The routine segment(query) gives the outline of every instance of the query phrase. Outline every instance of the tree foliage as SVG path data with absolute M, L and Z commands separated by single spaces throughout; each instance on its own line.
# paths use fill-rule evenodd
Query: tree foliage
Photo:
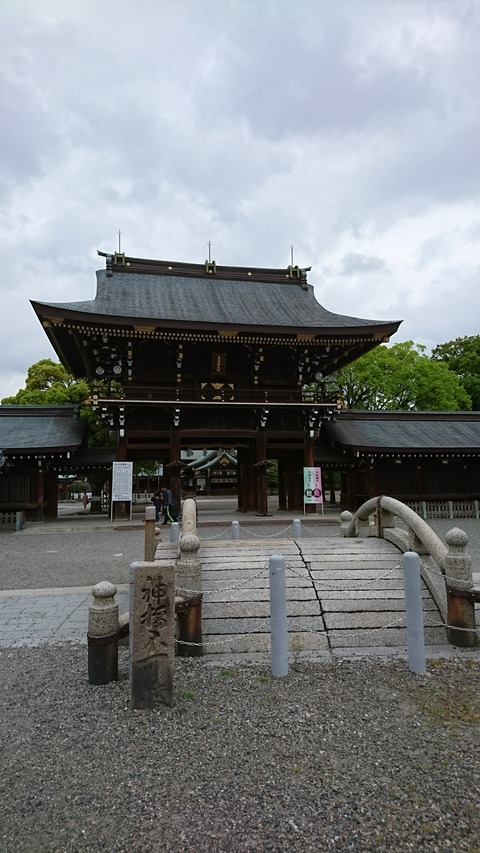
M 459 337 L 454 340 L 436 346 L 432 351 L 432 359 L 445 364 L 459 379 L 460 383 L 472 400 L 472 406 L 475 411 L 480 410 L 480 335 Z
M 42 359 L 28 368 L 24 389 L 20 389 L 15 395 L 1 399 L 1 404 L 6 405 L 56 405 L 79 404 L 88 399 L 90 392 L 89 386 L 85 380 L 76 380 L 61 364 L 48 359 Z
M 467 410 L 471 409 L 471 398 L 462 386 L 459 379 L 444 363 L 434 360 L 425 354 L 425 347 L 407 341 L 388 347 L 383 345 L 378 347 L 335 374 L 333 381 L 345 406 L 352 409 L 385 410 L 408 410 L 432 411 Z
M 76 380 L 61 364 L 48 359 L 43 359 L 28 367 L 25 388 L 21 389 L 15 395 L 1 399 L 2 405 L 25 405 L 31 406 L 62 405 L 78 405 L 80 409 L 80 415 L 87 421 L 87 438 L 89 447 L 107 447 L 112 446 L 114 442 L 106 428 L 98 422 L 89 403 L 91 391 L 88 383 L 83 379 Z

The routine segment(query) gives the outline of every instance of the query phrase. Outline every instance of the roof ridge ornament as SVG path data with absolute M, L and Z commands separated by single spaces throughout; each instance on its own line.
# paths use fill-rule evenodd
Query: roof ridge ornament
M 311 271 L 311 266 L 305 268 L 301 268 L 297 265 L 293 266 L 291 263 L 287 268 L 287 276 L 291 279 L 295 278 L 300 280 L 302 287 L 302 289 L 306 290 L 308 289 L 307 278 L 307 272 Z M 292 253 L 293 255 L 293 248 Z
M 216 275 L 216 263 L 214 259 L 212 262 L 211 255 L 211 241 L 209 240 L 207 244 L 208 246 L 208 260 L 205 261 L 205 273 L 210 274 Z

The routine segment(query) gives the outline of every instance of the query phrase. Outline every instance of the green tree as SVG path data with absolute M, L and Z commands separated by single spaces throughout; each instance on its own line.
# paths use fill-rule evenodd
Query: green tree
M 1 402 L 4 405 L 61 405 L 82 403 L 89 398 L 90 390 L 86 380 L 76 380 L 61 364 L 48 359 L 43 359 L 28 368 L 24 389 L 20 389 L 16 394 L 10 397 L 3 398 Z
M 98 422 L 89 403 L 91 388 L 85 379 L 75 379 L 61 364 L 48 359 L 43 359 L 28 367 L 25 388 L 21 389 L 15 395 L 1 399 L 1 405 L 27 405 L 31 406 L 58 405 L 80 405 L 80 415 L 87 421 L 87 438 L 89 447 L 108 447 L 114 445 L 114 440 L 104 426 Z
M 458 378 L 462 386 L 471 398 L 473 410 L 480 411 L 480 335 L 459 337 L 454 340 L 436 346 L 432 351 L 431 359 L 445 364 Z
M 472 405 L 471 398 L 462 386 L 457 376 L 444 364 L 431 358 L 425 354 L 425 347 L 407 341 L 388 347 L 383 345 L 378 347 L 335 374 L 332 380 L 346 407 L 351 409 L 441 411 L 470 410 Z

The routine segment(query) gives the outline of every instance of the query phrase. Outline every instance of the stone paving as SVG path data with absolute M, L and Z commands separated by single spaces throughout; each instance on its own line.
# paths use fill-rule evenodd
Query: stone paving
M 341 573 L 324 565 L 328 537 L 333 537 L 338 548 L 338 514 L 331 513 L 329 518 L 307 519 L 304 538 L 296 542 L 284 535 L 292 521 L 287 516 L 268 519 L 252 519 L 220 512 L 216 518 L 213 513 L 199 525 L 204 562 L 204 585 L 209 584 L 204 606 L 204 640 L 213 643 L 208 652 L 241 653 L 268 650 L 268 631 L 259 630 L 259 623 L 268 620 L 268 574 L 248 584 L 248 597 L 241 591 L 247 573 L 253 578 L 268 563 L 268 554 L 285 552 L 289 567 L 287 578 L 290 635 L 297 638 L 297 650 L 324 653 L 403 653 L 404 640 L 398 630 L 374 631 L 401 616 L 403 593 L 401 575 L 380 581 L 365 594 L 365 575 L 358 577 L 358 567 L 347 566 L 343 560 Z M 79 517 L 62 519 L 55 525 L 33 525 L 20 533 L 0 535 L 0 646 L 56 644 L 85 644 L 88 608 L 92 601 L 91 585 L 107 578 L 117 585 L 119 612 L 128 610 L 128 567 L 134 559 L 142 559 L 142 521 L 113 526 L 107 520 Z M 230 523 L 233 517 L 252 526 L 241 531 L 242 550 L 249 552 L 252 562 L 248 570 L 231 563 L 232 544 L 230 540 Z M 444 629 L 427 629 L 426 640 L 432 653 L 452 653 L 451 647 L 444 645 Z M 401 556 L 395 548 L 389 558 L 391 564 L 398 563 Z M 37 588 L 39 578 L 49 571 L 46 587 Z M 165 555 L 168 551 L 169 532 L 166 527 L 163 531 Z M 469 527 L 460 520 L 456 523 L 444 521 L 445 530 L 454 525 Z M 228 587 L 241 585 L 226 595 L 221 591 L 228 580 Z M 384 593 L 388 588 L 389 608 L 385 610 Z M 480 574 L 475 572 L 476 585 L 480 587 Z M 21 589 L 16 588 L 15 578 L 22 580 Z M 240 636 L 240 641 L 230 642 L 233 635 Z M 380 576 L 385 568 L 378 568 L 375 575 Z
M 248 541 L 244 542 L 203 541 L 200 548 L 203 580 L 203 637 L 208 654 L 269 652 L 270 646 L 269 619 L 270 606 L 268 562 L 272 553 L 285 557 L 286 571 L 287 620 L 291 650 L 302 652 L 333 651 L 354 647 L 358 649 L 382 646 L 393 648 L 406 646 L 403 580 L 400 553 L 391 543 L 375 539 L 345 539 L 332 537 Z M 425 641 L 432 647 L 446 644 L 446 630 L 433 624 L 442 620 L 430 593 L 422 582 L 422 599 L 425 623 Z M 161 544 L 157 549 L 156 560 L 168 564 L 176 557 L 171 545 Z M 197 590 L 187 590 L 186 594 L 194 594 Z
M 85 644 L 88 607 L 92 602 L 91 587 L 57 589 L 32 589 L 17 591 L 0 591 L 0 647 L 39 646 L 47 643 L 59 645 L 72 644 Z M 128 588 L 123 586 L 118 588 L 117 600 L 121 610 L 128 610 Z

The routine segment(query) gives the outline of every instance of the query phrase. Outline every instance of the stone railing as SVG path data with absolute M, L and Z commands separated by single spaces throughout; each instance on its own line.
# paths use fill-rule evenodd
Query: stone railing
M 422 577 L 430 591 L 448 628 L 448 639 L 452 644 L 464 647 L 476 645 L 475 616 L 475 601 L 480 601 L 480 592 L 473 589 L 471 558 L 466 551 L 468 535 L 457 527 L 447 532 L 444 542 L 416 512 L 398 500 L 387 496 L 380 496 L 367 501 L 353 514 L 347 511 L 341 513 L 342 534 L 346 537 L 358 537 L 375 536 L 389 541 L 403 552 L 412 551 L 426 558 L 430 556 L 436 566 L 422 562 Z M 403 527 L 397 526 L 397 519 L 402 523 Z

